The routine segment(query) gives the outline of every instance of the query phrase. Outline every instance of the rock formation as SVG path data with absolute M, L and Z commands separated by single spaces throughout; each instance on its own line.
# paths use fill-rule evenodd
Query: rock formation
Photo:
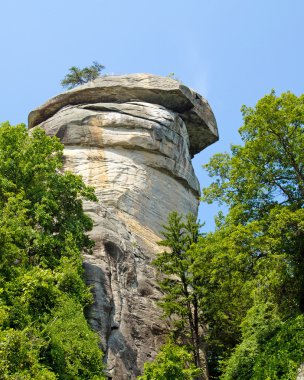
M 41 126 L 50 135 L 57 135 L 65 146 L 65 168 L 82 175 L 85 182 L 95 187 L 99 204 L 85 203 L 85 209 L 95 222 L 91 236 L 96 242 L 93 255 L 85 255 L 84 260 L 87 282 L 93 286 L 95 301 L 89 312 L 90 323 L 100 334 L 106 357 L 109 379 L 133 379 L 140 374 L 144 362 L 154 357 L 163 340 L 166 327 L 160 317 L 161 312 L 154 302 L 161 297 L 155 281 L 155 272 L 150 263 L 159 249 L 156 243 L 160 238 L 161 225 L 166 223 L 169 212 L 175 210 L 180 213 L 197 212 L 200 188 L 191 163 L 191 157 L 218 139 L 216 122 L 207 101 L 199 95 L 175 80 L 147 74 L 134 74 L 123 76 L 105 76 L 55 97 L 29 114 L 29 127 Z
M 296 380 L 304 380 L 304 364 L 301 364 L 301 366 L 299 368 Z

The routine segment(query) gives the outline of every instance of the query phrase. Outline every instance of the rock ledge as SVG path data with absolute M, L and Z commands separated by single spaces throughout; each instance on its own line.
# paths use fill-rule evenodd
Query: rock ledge
M 218 133 L 216 121 L 213 113 L 207 101 L 199 94 L 174 79 L 150 74 L 128 74 L 130 75 L 112 76 L 102 76 L 89 83 L 77 87 L 71 90 L 56 96 L 49 100 L 41 106 L 30 113 L 28 125 L 31 128 L 39 124 L 52 116 L 59 110 L 68 105 L 76 105 L 88 103 L 121 103 L 133 101 L 141 101 L 154 104 L 158 104 L 179 114 L 186 124 L 190 140 L 190 153 L 192 157 L 211 144 L 218 140 Z

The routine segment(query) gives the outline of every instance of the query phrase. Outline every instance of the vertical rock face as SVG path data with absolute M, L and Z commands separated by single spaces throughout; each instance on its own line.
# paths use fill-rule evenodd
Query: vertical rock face
M 95 301 L 89 312 L 90 323 L 100 334 L 106 357 L 109 379 L 135 379 L 140 373 L 144 362 L 154 357 L 163 340 L 166 327 L 161 319 L 161 313 L 155 303 L 161 296 L 155 280 L 156 274 L 150 263 L 159 249 L 156 243 L 160 237 L 161 225 L 165 223 L 169 212 L 175 210 L 180 213 L 197 212 L 199 192 L 199 184 L 192 167 L 191 157 L 218 139 L 216 123 L 209 105 L 202 97 L 173 79 L 144 74 L 135 74 L 126 76 L 101 77 L 92 82 L 57 96 L 32 112 L 29 117 L 29 127 L 41 126 L 50 135 L 59 137 L 65 146 L 65 168 L 83 176 L 85 182 L 95 187 L 99 204 L 85 203 L 85 209 L 95 222 L 91 236 L 96 241 L 93 255 L 84 257 L 87 282 L 93 286 Z

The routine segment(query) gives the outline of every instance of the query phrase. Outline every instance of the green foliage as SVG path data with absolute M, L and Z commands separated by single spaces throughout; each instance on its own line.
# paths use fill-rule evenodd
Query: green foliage
M 228 226 L 212 234 L 209 234 L 203 238 L 199 239 L 198 243 L 192 247 L 193 267 L 195 273 L 201 311 L 203 318 L 203 323 L 208 326 L 206 333 L 207 349 L 208 361 L 210 376 L 217 378 L 219 373 L 218 368 L 218 361 L 228 355 L 231 350 L 239 340 L 241 335 L 240 324 L 252 302 L 251 292 L 256 286 L 250 282 L 252 275 L 252 262 L 250 257 L 238 242 L 248 234 L 245 228 L 235 231 Z
M 299 368 L 299 364 L 303 362 L 304 350 L 304 321 L 303 314 L 297 317 L 288 319 L 283 322 L 281 327 L 276 331 L 273 332 L 273 334 L 268 341 L 264 341 L 259 347 L 259 353 L 254 368 L 254 378 L 257 380 L 262 378 L 269 379 L 274 379 L 291 380 L 295 379 Z
M 46 343 L 40 336 L 39 332 L 32 328 L 27 328 L 22 331 L 13 329 L 8 329 L 0 331 L 0 378 L 4 380 L 18 379 L 33 380 L 56 380 L 57 376 L 45 366 L 40 362 L 40 353 L 45 349 Z
M 304 133 L 304 95 L 297 97 L 289 92 L 278 97 L 272 92 L 259 101 L 254 108 L 243 107 L 244 126 L 239 129 L 244 146 L 232 146 L 231 153 L 216 154 L 205 167 L 214 181 L 209 187 L 203 190 L 203 200 L 210 203 L 216 201 L 227 206 L 229 210 L 226 216 L 220 213 L 216 220 L 216 231 L 199 237 L 197 224 L 192 220 L 194 236 L 181 217 L 174 212 L 170 217 L 161 244 L 170 248 L 156 258 L 155 264 L 161 273 L 160 284 L 164 294 L 161 304 L 167 316 L 172 317 L 175 328 L 173 335 L 178 343 L 185 343 L 194 351 L 194 363 L 197 364 L 195 338 L 199 335 L 208 359 L 209 378 L 228 380 L 256 380 L 295 379 L 300 365 L 303 361 L 304 285 Z M 193 329 L 195 319 L 200 329 Z
M 83 183 L 80 177 L 68 172 L 62 173 L 62 155 L 63 147 L 57 139 L 46 136 L 44 131 L 36 129 L 29 135 L 24 125 L 13 127 L 6 123 L 0 126 L 0 244 L 1 248 L 0 277 L 0 377 L 4 379 L 67 379 L 102 379 L 101 351 L 98 346 L 98 339 L 88 326 L 82 309 L 93 299 L 84 281 L 81 255 L 81 251 L 90 252 L 93 243 L 86 234 L 92 227 L 92 222 L 84 213 L 82 207 L 82 199 L 95 200 L 94 190 Z M 64 370 L 57 364 L 60 360 L 66 364 Z
M 221 378 L 224 380 L 258 380 L 262 379 L 275 380 L 293 380 L 296 378 L 300 363 L 302 362 L 304 353 L 304 316 L 301 315 L 282 321 L 275 307 L 267 302 L 263 304 L 255 305 L 248 313 L 242 325 L 243 331 L 243 340 L 236 348 L 231 356 L 224 364 L 224 374 Z
M 300 331 L 294 326 L 299 326 L 304 310 L 304 283 L 303 279 L 304 261 L 304 208 L 304 136 L 303 132 L 304 112 L 304 96 L 297 97 L 289 92 L 277 97 L 273 92 L 259 101 L 255 108 L 243 107 L 244 126 L 239 130 L 245 146 L 233 146 L 230 154 L 216 154 L 206 166 L 211 177 L 215 179 L 209 188 L 204 189 L 204 200 L 210 202 L 217 201 L 229 206 L 228 216 L 219 218 L 216 231 L 207 235 L 196 247 L 197 265 L 204 268 L 204 275 L 200 281 L 205 287 L 205 314 L 209 327 L 209 350 L 218 376 L 219 362 L 225 363 L 222 367 L 222 379 L 294 379 L 303 356 Z M 287 344 L 292 341 L 294 346 Z
M 81 69 L 75 66 L 72 66 L 69 70 L 69 72 L 61 82 L 62 87 L 67 87 L 65 88 L 71 89 L 78 85 L 80 85 L 86 83 L 95 79 L 99 76 L 100 76 L 100 72 L 105 68 L 103 65 L 98 63 L 99 62 L 94 61 L 92 65 L 88 67 Z
M 52 363 L 53 367 L 56 368 L 56 373 L 60 378 L 68 380 L 71 379 L 86 379 L 103 380 L 102 352 L 98 347 L 99 342 L 96 334 L 91 331 L 86 322 L 81 305 L 73 300 L 65 299 L 52 313 L 52 317 L 45 327 L 44 333 L 47 334 L 49 342 L 46 354 L 48 361 Z
M 144 375 L 139 377 L 138 376 L 138 380 L 192 380 L 196 378 L 200 375 L 200 371 L 193 363 L 192 355 L 186 348 L 175 345 L 171 343 L 167 343 L 167 344 L 163 346 L 153 362 L 149 363 L 145 363 L 144 370 Z
M 157 244 L 166 247 L 166 250 L 159 254 L 154 261 L 155 266 L 161 275 L 159 281 L 160 287 L 164 294 L 162 299 L 158 304 L 163 308 L 165 316 L 170 317 L 174 329 L 173 334 L 181 343 L 190 346 L 193 353 L 194 362 L 197 367 L 206 370 L 206 361 L 204 347 L 205 342 L 203 322 L 203 317 L 200 302 L 200 288 L 198 287 L 196 270 L 193 265 L 193 258 L 191 254 L 191 246 L 198 241 L 200 225 L 191 213 L 184 219 L 174 211 L 168 216 L 168 225 L 164 227 L 163 233 L 164 239 Z
M 187 315 L 188 311 L 189 302 L 192 298 L 190 289 L 191 283 L 191 274 L 188 269 L 191 265 L 191 259 L 187 253 L 187 251 L 190 247 L 198 238 L 198 226 L 192 214 L 188 214 L 186 224 L 182 219 L 175 211 L 168 216 L 168 225 L 164 227 L 162 234 L 165 237 L 158 244 L 170 249 L 167 249 L 157 256 L 153 263 L 159 272 L 166 275 L 160 281 L 161 288 L 164 292 L 164 297 L 160 304 L 169 317 L 172 313 L 179 314 L 182 316 Z
M 244 124 L 239 131 L 245 146 L 232 146 L 232 155 L 226 154 L 216 154 L 205 167 L 211 177 L 217 178 L 210 187 L 204 190 L 204 199 L 209 202 L 216 200 L 227 204 L 231 207 L 241 206 L 245 219 L 258 218 L 272 206 L 278 204 L 291 205 L 298 208 L 303 207 L 304 191 L 304 179 L 303 168 L 304 154 L 303 150 L 304 140 L 303 130 L 304 116 L 304 95 L 298 97 L 290 93 L 285 93 L 278 97 L 272 92 L 257 103 L 255 109 L 243 106 L 242 111 L 244 119 Z

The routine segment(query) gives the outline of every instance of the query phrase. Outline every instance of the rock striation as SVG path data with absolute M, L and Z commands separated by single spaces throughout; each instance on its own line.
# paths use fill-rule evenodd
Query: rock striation
M 99 204 L 85 203 L 84 208 L 94 221 L 94 228 L 91 235 L 95 242 L 93 255 L 85 255 L 84 262 L 87 282 L 93 286 L 95 301 L 88 315 L 91 324 L 100 334 L 108 368 L 108 378 L 117 380 L 134 379 L 140 374 L 144 363 L 154 357 L 163 340 L 166 327 L 156 303 L 161 295 L 155 280 L 156 274 L 150 263 L 159 249 L 157 245 L 162 227 L 171 211 L 175 210 L 180 213 L 197 212 L 200 188 L 191 163 L 191 157 L 218 139 L 216 122 L 208 102 L 197 93 L 173 79 L 147 74 L 134 74 L 121 76 L 105 76 L 54 97 L 29 114 L 29 128 L 40 126 L 51 136 L 58 136 L 64 145 L 65 168 L 81 175 L 86 183 L 95 187 Z

